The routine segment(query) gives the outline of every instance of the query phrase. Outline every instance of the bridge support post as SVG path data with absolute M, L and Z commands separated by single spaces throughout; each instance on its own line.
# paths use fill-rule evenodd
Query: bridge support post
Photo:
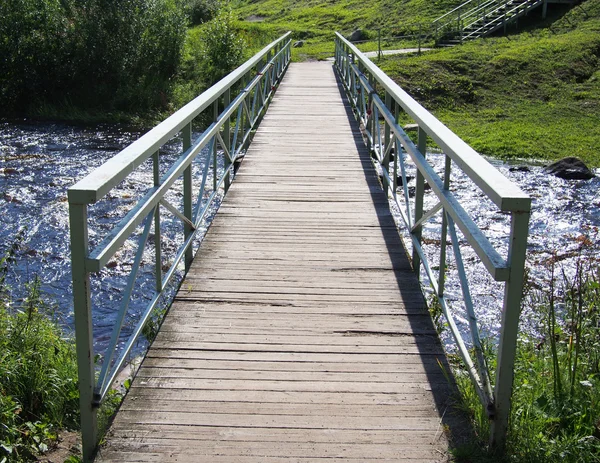
M 185 170 L 183 174 L 183 210 L 184 216 L 192 222 L 193 218 L 192 208 L 193 210 L 192 185 L 192 166 L 190 165 Z M 192 145 L 192 123 L 190 122 L 184 126 L 182 131 L 183 141 L 183 152 L 187 151 Z M 193 247 L 189 246 L 185 253 L 185 270 L 188 271 L 191 266 L 193 258 Z M 184 223 L 184 238 L 186 241 L 193 232 L 193 228 L 189 223 Z
M 157 293 L 162 292 L 162 261 L 161 244 L 160 205 L 157 205 L 155 209 L 154 216 L 155 240 L 154 238 L 155 256 L 155 286 Z M 152 154 L 153 164 L 153 182 L 155 187 L 159 185 L 160 181 L 159 158 L 159 151 L 157 150 Z
M 88 248 L 87 204 L 76 204 L 69 200 L 70 229 L 74 310 L 79 387 L 80 417 L 82 440 L 83 461 L 87 463 L 92 461 L 96 450 L 97 440 L 97 410 L 95 392 L 95 376 L 93 342 L 93 333 L 89 274 L 86 268 L 86 261 Z
M 548 5 L 547 0 L 544 0 L 542 7 L 542 18 L 545 19 L 547 18 L 547 7 Z
M 511 270 L 508 280 L 506 284 L 497 359 L 497 366 L 494 396 L 494 417 L 491 425 L 490 444 L 500 450 L 504 450 L 509 421 L 514 373 L 514 362 L 516 351 L 518 328 L 522 297 L 529 218 L 529 212 L 514 212 L 511 221 L 511 230 L 508 254 L 508 266 Z
M 389 168 L 390 164 L 391 150 L 387 150 L 389 146 L 392 141 L 390 136 L 391 132 L 389 124 L 384 123 L 384 131 L 383 146 L 379 146 L 384 156 L 382 162 L 382 168 L 389 174 L 390 169 Z M 385 94 L 385 105 L 387 109 L 391 112 L 393 111 L 392 102 L 392 97 L 386 89 Z M 394 184 L 394 180 L 390 185 L 386 176 L 383 176 L 383 180 L 386 193 L 386 195 L 388 191 Z M 379 125 L 378 121 L 374 121 L 378 130 L 379 129 Z M 393 172 L 392 175 L 396 175 Z
M 372 142 L 369 146 L 369 150 L 373 151 L 376 138 L 376 130 L 379 131 L 379 122 L 376 117 L 376 113 L 373 100 L 373 95 L 369 93 L 368 100 L 368 109 L 371 113 L 370 120 L 370 127 L 367 128 L 367 131 L 370 131 L 371 135 Z M 368 79 L 369 84 L 376 94 L 375 81 L 371 73 L 367 73 Z M 365 69 L 363 69 L 360 71 L 364 73 Z

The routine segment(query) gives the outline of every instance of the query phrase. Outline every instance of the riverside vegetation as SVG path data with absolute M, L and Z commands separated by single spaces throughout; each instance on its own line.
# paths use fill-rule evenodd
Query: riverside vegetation
M 4 283 L 10 264 L 20 244 L 18 238 L 0 260 L 0 462 L 35 461 L 35 456 L 48 450 L 57 439 L 59 430 L 66 428 L 74 429 L 78 427 L 78 407 L 77 369 L 74 343 L 63 335 L 62 331 L 47 312 L 39 290 L 40 282 L 36 277 L 28 285 L 28 296 L 19 302 L 11 301 Z
M 455 450 L 458 461 L 495 462 L 499 461 L 532 463 L 541 462 L 572 462 L 591 463 L 600 461 L 600 271 L 598 259 L 594 251 L 599 231 L 595 230 L 589 234 L 577 237 L 575 274 L 567 276 L 560 262 L 573 256 L 573 252 L 557 254 L 547 262 L 550 272 L 549 281 L 529 283 L 524 302 L 532 307 L 538 318 L 538 334 L 521 334 L 518 341 L 510 428 L 508 436 L 506 457 L 502 459 L 485 451 L 485 442 L 489 433 L 489 422 L 470 380 L 458 364 L 456 377 L 462 397 L 462 407 L 471 416 L 479 442 Z M 494 355 L 489 355 L 492 376 L 494 371 Z
M 195 96 L 242 62 L 245 54 L 230 13 L 218 0 L 91 0 L 84 2 L 76 0 L 7 0 L 0 3 L 0 55 L 3 71 L 0 75 L 0 105 L 4 116 L 29 116 L 91 122 L 95 120 L 123 121 L 147 124 L 160 119 Z

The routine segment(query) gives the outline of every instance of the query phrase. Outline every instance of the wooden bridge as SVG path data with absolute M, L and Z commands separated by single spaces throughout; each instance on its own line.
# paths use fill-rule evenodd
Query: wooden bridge
M 449 403 L 456 398 L 452 377 L 414 272 L 390 210 L 388 193 L 407 172 L 390 167 L 392 137 L 400 137 L 398 124 L 379 129 L 378 98 L 372 91 L 364 100 L 343 92 L 368 90 L 368 78 L 345 72 L 358 67 L 341 67 L 343 47 L 336 53 L 337 73 L 330 62 L 289 64 L 289 38 L 285 35 L 241 69 L 242 97 L 230 98 L 233 78 L 222 87 L 227 89 L 183 109 L 169 130 L 146 137 L 108 168 L 85 179 L 70 190 L 74 286 L 80 374 L 84 458 L 92 460 L 96 446 L 95 412 L 132 344 L 127 345 L 117 360 L 108 355 L 98 378 L 93 359 L 89 275 L 103 266 L 131 230 L 143 223 L 138 265 L 152 224 L 160 230 L 159 205 L 184 221 L 186 243 L 191 243 L 207 206 L 205 191 L 210 164 L 207 160 L 197 205 L 183 203 L 183 214 L 165 200 L 163 192 L 183 175 L 185 189 L 191 190 L 191 159 L 204 147 L 216 154 L 220 144 L 226 167 L 218 181 L 217 162 L 212 163 L 215 175 L 212 196 L 222 184 L 228 191 L 193 261 L 187 244 L 177 255 L 189 271 L 95 459 L 102 462 L 285 462 L 448 461 L 450 440 L 466 430 Z M 74 224 L 87 223 L 85 204 L 97 200 L 183 126 L 183 160 L 163 176 L 140 202 L 94 251 L 88 251 L 87 229 L 78 231 Z M 218 117 L 197 141 L 192 140 L 190 120 L 213 103 Z M 489 386 L 482 370 L 466 359 L 467 367 L 485 398 Z M 425 168 L 417 180 L 417 195 L 421 195 L 425 179 L 437 190 L 438 184 Z M 493 413 L 503 398 L 497 387 L 486 405 Z M 162 275 L 158 250 L 157 295 L 172 275 Z M 118 339 L 127 302 L 118 315 L 114 340 Z M 512 207 L 523 194 L 511 189 L 513 204 L 507 199 L 503 207 Z M 373 165 L 373 157 L 388 170 L 380 177 Z M 153 307 L 153 303 L 132 335 L 136 337 Z M 242 154 L 245 158 L 229 187 L 230 178 Z M 414 148 L 409 139 L 404 141 L 407 151 Z M 366 100 L 370 109 L 359 110 Z M 79 261 L 77 249 L 85 254 Z
M 343 102 L 331 63 L 292 63 L 183 284 L 117 416 L 99 461 L 279 462 L 284 461 L 439 461 L 448 453 L 442 418 L 450 388 L 441 368 L 445 360 L 415 276 L 399 240 L 397 229 L 356 123 L 351 124 L 349 104 Z

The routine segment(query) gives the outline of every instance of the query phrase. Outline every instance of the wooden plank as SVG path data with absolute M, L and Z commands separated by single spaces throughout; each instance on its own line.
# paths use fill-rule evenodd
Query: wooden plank
M 407 462 L 444 461 L 448 460 L 447 411 L 454 388 L 445 357 L 419 287 L 357 125 L 349 121 L 350 109 L 340 96 L 339 86 L 329 63 L 292 64 L 254 138 L 232 186 L 212 224 L 164 322 L 144 361 L 112 426 L 97 460 L 102 462 L 321 463 Z

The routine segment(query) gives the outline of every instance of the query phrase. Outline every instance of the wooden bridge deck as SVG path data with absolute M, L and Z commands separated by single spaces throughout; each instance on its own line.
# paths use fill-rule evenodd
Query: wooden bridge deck
M 438 363 L 445 360 L 417 282 L 410 269 L 393 220 L 355 123 L 349 120 L 348 104 L 343 101 L 330 63 L 292 64 L 256 135 L 245 160 L 160 331 L 140 369 L 99 454 L 99 462 L 287 462 L 446 461 L 448 445 L 442 417 L 450 388 Z

